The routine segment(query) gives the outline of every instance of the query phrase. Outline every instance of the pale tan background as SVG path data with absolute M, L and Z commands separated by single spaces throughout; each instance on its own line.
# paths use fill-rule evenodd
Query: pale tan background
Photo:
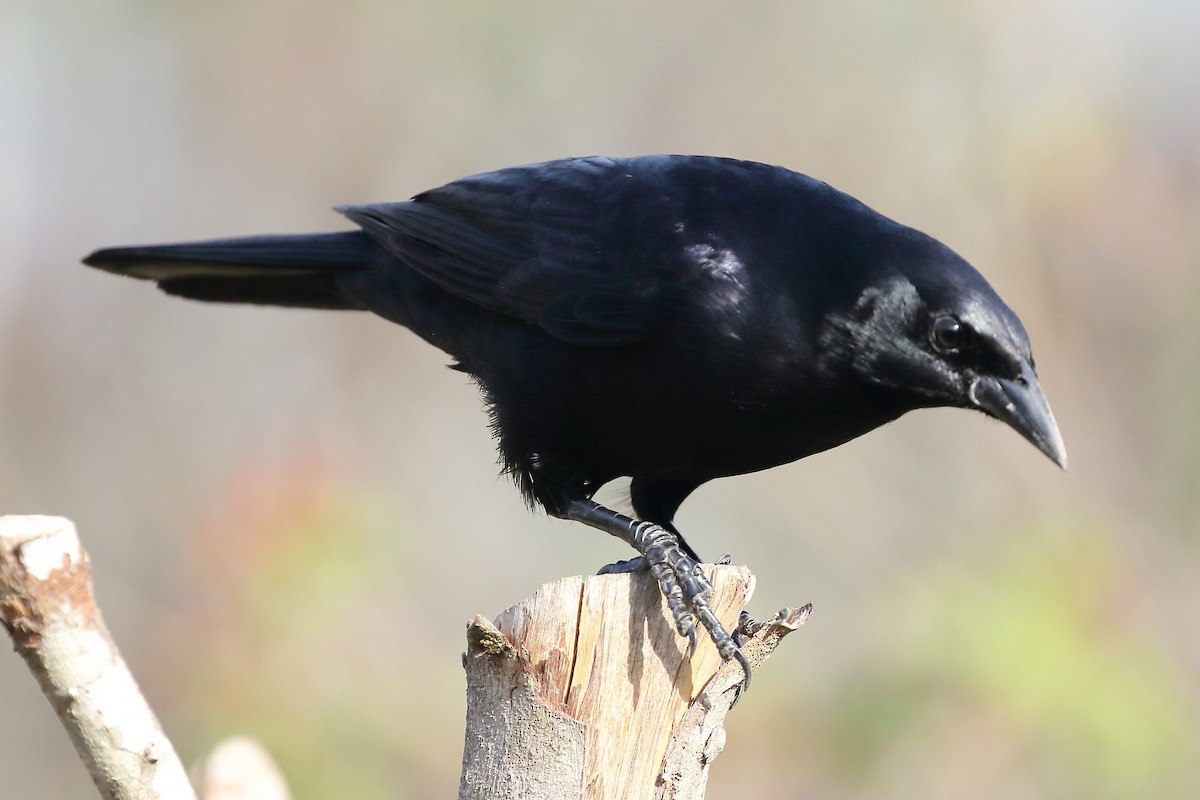
M 1004 427 L 960 411 L 921 412 L 827 456 L 702 488 L 680 516 L 692 542 L 711 558 L 728 549 L 758 572 L 757 613 L 811 599 L 817 615 L 777 656 L 731 721 L 729 747 L 714 769 L 711 798 L 1190 798 L 1200 793 L 1200 437 L 1196 397 L 1200 384 L 1200 5 L 1177 1 L 948 2 L 576 3 L 6 0 L 0 17 L 0 512 L 70 515 L 92 553 L 107 619 L 177 743 L 190 758 L 231 732 L 259 735 L 281 759 L 300 798 L 446 798 L 454 795 L 461 747 L 463 623 L 475 612 L 495 613 L 550 578 L 587 571 L 627 553 L 602 534 L 527 514 L 497 468 L 476 391 L 438 353 L 401 329 L 362 315 L 220 307 L 187 303 L 79 266 L 78 258 L 102 244 L 340 228 L 332 203 L 397 199 L 471 172 L 577 154 L 711 153 L 763 160 L 811 173 L 940 238 L 977 265 L 1024 318 L 1073 460 L 1065 476 Z M 64 736 L 15 656 L 0 658 L 0 797 L 56 800 L 93 796 Z

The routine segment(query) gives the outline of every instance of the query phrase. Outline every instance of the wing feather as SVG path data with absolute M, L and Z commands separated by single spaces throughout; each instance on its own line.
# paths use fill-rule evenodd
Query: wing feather
M 633 190 L 635 179 L 623 161 L 591 157 L 517 167 L 463 179 L 399 203 L 344 206 L 337 208 L 391 253 L 441 287 L 484 308 L 540 325 L 552 335 L 575 344 L 610 346 L 638 341 L 661 324 L 666 316 L 672 278 L 677 279 L 679 248 L 672 246 L 672 214 L 679 211 L 662 207 L 666 196 Z M 634 250 L 626 233 L 632 216 L 636 225 L 662 225 L 660 252 L 648 253 Z

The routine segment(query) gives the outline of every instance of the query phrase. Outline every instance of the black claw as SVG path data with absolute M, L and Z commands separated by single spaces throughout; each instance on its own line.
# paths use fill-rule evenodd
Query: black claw
M 750 686 L 752 670 L 749 660 L 739 648 L 733 652 L 732 656 L 739 664 L 742 668 L 744 673 L 744 680 L 741 686 L 741 693 L 747 692 Z
M 693 625 L 687 632 L 687 637 L 689 641 L 687 656 L 690 660 L 694 655 L 698 646 L 698 635 L 695 627 Z

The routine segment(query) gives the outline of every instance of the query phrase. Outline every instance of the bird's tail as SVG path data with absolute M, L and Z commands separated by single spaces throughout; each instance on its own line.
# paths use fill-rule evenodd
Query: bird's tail
M 173 244 L 109 248 L 98 250 L 84 259 L 85 264 L 110 272 L 155 281 L 166 293 L 199 300 L 329 309 L 355 309 L 360 307 L 343 296 L 336 284 L 337 275 L 365 268 L 378 248 L 361 230 L 336 233 L 262 236 Z

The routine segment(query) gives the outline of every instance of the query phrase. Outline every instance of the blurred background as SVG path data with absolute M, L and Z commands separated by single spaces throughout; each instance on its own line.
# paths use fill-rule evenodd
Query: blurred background
M 572 154 L 717 153 L 779 164 L 815 175 L 947 243 L 976 265 L 1024 319 L 1072 460 L 1065 475 L 1006 427 L 960 411 L 921 411 L 836 451 L 792 465 L 703 487 L 684 507 L 679 524 L 709 558 L 727 550 L 757 572 L 756 615 L 812 600 L 815 617 L 777 653 L 729 722 L 729 746 L 713 768 L 710 798 L 1194 798 L 1200 790 L 1200 315 L 1200 5 L 1172 0 L 916 1 L 613 3 L 198 0 L 5 0 L 0 18 L 0 513 L 68 515 L 90 549 L 105 618 L 185 759 L 238 732 L 259 737 L 281 762 L 299 799 L 454 797 L 462 748 L 464 623 L 476 612 L 494 615 L 544 582 L 628 556 L 617 541 L 578 526 L 529 515 L 498 469 L 476 389 L 418 338 L 370 316 L 188 303 L 78 265 L 99 245 L 344 228 L 331 204 L 399 199 L 470 173 Z M 0 658 L 0 795 L 18 800 L 94 797 L 65 735 L 16 655 Z

